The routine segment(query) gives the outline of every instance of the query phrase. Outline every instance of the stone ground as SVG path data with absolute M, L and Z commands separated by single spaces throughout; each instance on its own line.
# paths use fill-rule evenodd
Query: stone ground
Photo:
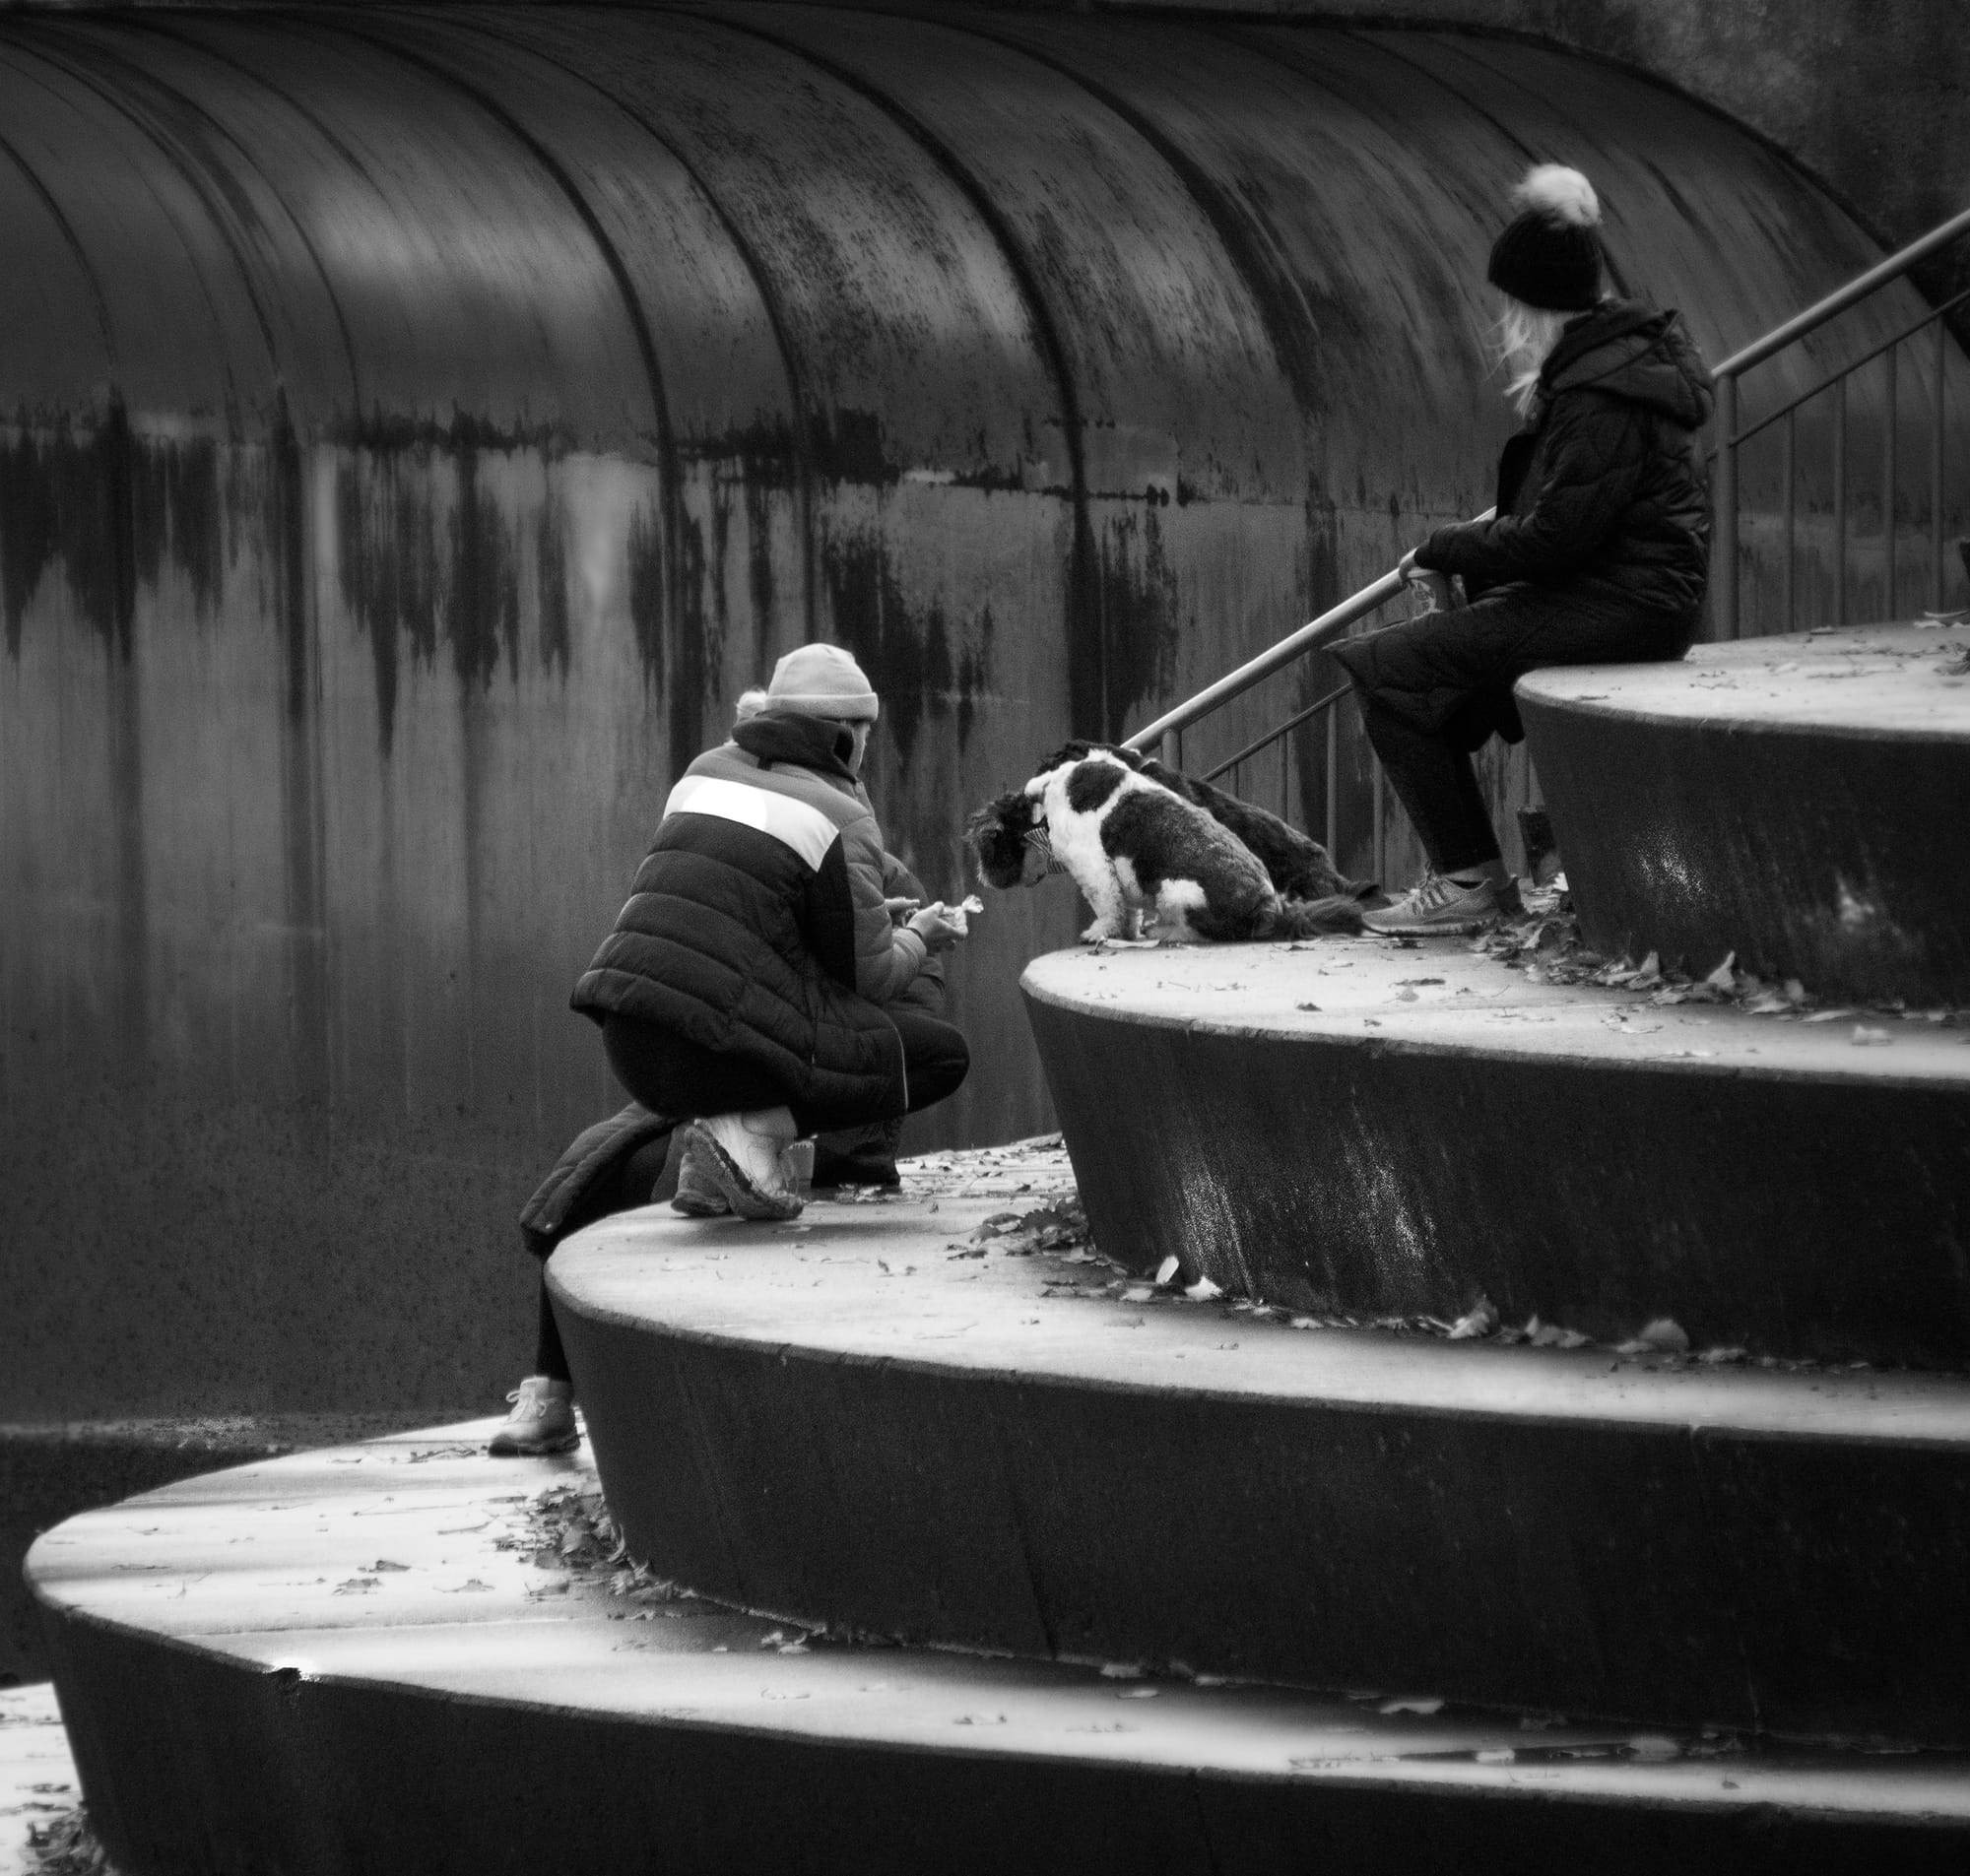
M 89 1852 L 77 1809 L 80 1795 L 76 1774 L 51 1684 L 0 1690 L 0 1876 L 76 1876 L 105 1867 Z

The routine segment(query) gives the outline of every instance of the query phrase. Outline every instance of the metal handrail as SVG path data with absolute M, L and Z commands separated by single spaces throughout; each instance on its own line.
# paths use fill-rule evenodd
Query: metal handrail
M 1898 332 L 1809 388 L 1738 431 L 1728 441 L 1734 446 L 1739 446 L 1756 436 L 1861 368 L 1940 320 L 1970 299 L 1970 288 L 1965 288 L 1925 314 L 1903 326 Z
M 1954 216 L 1715 366 L 1718 446 L 1715 489 L 1714 618 L 1718 637 L 1733 640 L 1740 635 L 1739 448 L 1746 438 L 1785 419 L 1786 519 L 1787 562 L 1785 584 L 1789 626 L 1794 590 L 1794 412 L 1807 399 L 1837 388 L 1834 441 L 1836 615 L 1846 621 L 1846 382 L 1864 364 L 1884 356 L 1886 444 L 1882 464 L 1883 558 L 1887 613 L 1895 611 L 1895 546 L 1897 348 L 1932 323 L 1938 334 L 1934 444 L 1932 451 L 1932 587 L 1939 607 L 1941 582 L 1940 528 L 1944 352 L 1942 318 L 1965 297 L 1960 293 L 1790 404 L 1739 432 L 1739 380 L 1743 372 L 1780 353 L 1970 231 L 1970 209 Z
M 1888 531 L 1888 591 L 1893 595 L 1894 355 L 1897 347 L 1931 325 L 1937 332 L 1936 432 L 1932 440 L 1933 516 L 1937 607 L 1940 599 L 1944 317 L 1970 296 L 1970 289 L 1953 296 L 1889 340 L 1740 433 L 1738 428 L 1738 378 L 1970 231 L 1970 210 L 1965 210 L 1713 367 L 1717 388 L 1716 502 L 1718 513 L 1717 590 L 1720 636 L 1737 637 L 1737 450 L 1743 441 L 1784 420 L 1787 488 L 1785 604 L 1790 618 L 1794 595 L 1792 488 L 1797 409 L 1831 388 L 1840 392 L 1834 409 L 1835 574 L 1844 618 L 1847 491 L 1845 381 L 1861 366 L 1885 354 L 1889 372 L 1888 448 L 1883 477 Z M 1143 752 L 1158 745 L 1164 761 L 1180 768 L 1182 732 L 1283 669 L 1325 645 L 1395 597 L 1404 586 L 1399 571 L 1391 570 L 1127 738 L 1124 746 Z M 1348 689 L 1344 685 L 1315 701 L 1210 770 L 1208 780 L 1232 770 L 1335 704 Z M 1494 508 L 1475 519 L 1491 519 Z
M 1404 584 L 1399 570 L 1393 569 L 1131 736 L 1122 746 L 1141 751 L 1180 732 L 1304 655 L 1314 651 L 1400 593 Z M 1475 520 L 1489 520 L 1496 512 L 1488 508 Z
M 1883 286 L 1905 274 L 1912 266 L 1970 230 L 1970 210 L 1964 210 L 1777 328 L 1729 356 L 1713 368 L 1713 376 L 1719 380 L 1733 378 L 1779 352 Z

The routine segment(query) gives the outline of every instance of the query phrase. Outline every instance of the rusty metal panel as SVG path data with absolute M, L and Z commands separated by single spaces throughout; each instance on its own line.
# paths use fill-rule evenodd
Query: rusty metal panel
M 1122 732 L 1384 568 L 1429 524 L 1481 507 L 1509 417 L 1484 373 L 1482 261 L 1507 189 L 1534 155 L 1575 157 L 1604 184 L 1621 266 L 1688 313 L 1713 352 L 1791 311 L 1872 251 L 1849 218 L 1754 137 L 1614 68 L 1522 44 L 1423 32 L 949 9 L 918 19 L 752 3 L 680 11 L 496 7 L 0 16 L 0 879 L 8 893 L 0 1080 L 12 1161 L 56 1169 L 0 1194 L 37 1346 L 85 1308 L 114 1326 L 92 1375 L 25 1368 L 0 1406 L 122 1407 L 329 1401 L 361 1370 L 398 1398 L 451 1406 L 486 1392 L 521 1353 L 529 1271 L 507 1261 L 509 1220 L 545 1156 L 612 1098 L 593 1038 L 563 999 L 618 901 L 672 776 L 788 646 L 821 633 L 852 645 L 886 697 L 870 781 L 892 844 L 940 895 L 962 889 L 961 815 L 1071 730 Z M 1033 1132 L 1049 1121 L 1016 988 L 1018 965 L 1076 929 L 1069 893 L 997 897 L 952 980 L 977 1066 L 963 1094 L 916 1127 L 923 1144 Z M 1346 866 L 1374 865 L 1366 755 L 1344 707 L 1332 764 L 1317 727 L 1246 780 L 1323 832 L 1331 806 Z M 1313 669 L 1257 691 L 1192 741 L 1194 765 L 1222 757 L 1321 687 Z M 212 1317 L 238 1331 L 188 1363 L 183 1325 Z M 1504 805 L 1531 786 L 1518 761 L 1486 776 Z M 1770 530 L 1753 514 L 1746 559 L 1766 581 Z

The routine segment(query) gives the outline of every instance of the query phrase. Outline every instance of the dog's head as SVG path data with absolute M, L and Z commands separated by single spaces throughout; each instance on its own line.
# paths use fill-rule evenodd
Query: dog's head
M 980 874 L 987 883 L 1001 889 L 1036 884 L 1047 875 L 1050 866 L 1046 820 L 1039 801 L 1025 792 L 1010 792 L 995 799 L 971 814 L 965 835 L 977 858 Z

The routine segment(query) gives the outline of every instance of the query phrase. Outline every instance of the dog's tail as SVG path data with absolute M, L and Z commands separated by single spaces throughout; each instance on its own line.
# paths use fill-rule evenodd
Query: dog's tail
M 1267 924 L 1269 929 L 1254 934 L 1259 938 L 1296 938 L 1317 936 L 1357 934 L 1363 930 L 1361 904 L 1356 896 L 1338 894 L 1310 899 L 1280 897 L 1276 902 Z

